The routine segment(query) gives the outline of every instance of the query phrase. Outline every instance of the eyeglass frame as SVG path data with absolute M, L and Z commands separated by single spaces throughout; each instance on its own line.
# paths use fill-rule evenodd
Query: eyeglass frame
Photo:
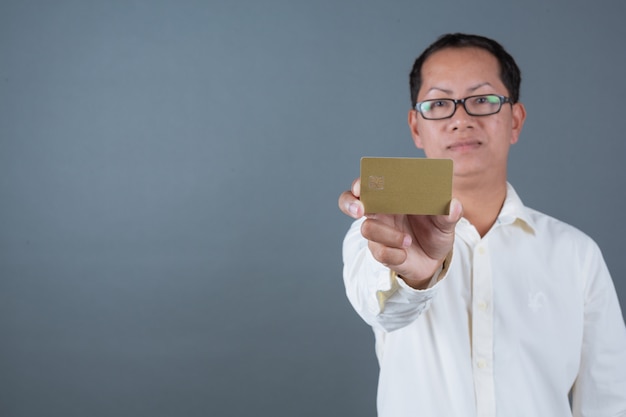
M 477 117 L 487 116 L 499 113 L 501 111 L 503 104 L 508 103 L 513 105 L 513 101 L 508 97 L 502 95 L 494 94 L 480 94 L 466 97 L 462 99 L 443 98 L 437 99 L 430 99 L 421 101 L 416 103 L 414 110 L 418 112 L 425 120 L 444 120 L 453 117 L 456 112 L 458 108 L 458 104 L 462 104 L 464 109 L 468 115 L 472 116 Z M 465 102 L 469 99 L 477 97 L 485 97 L 490 96 L 498 97 L 500 104 L 499 108 L 495 111 L 490 113 L 484 114 L 475 114 L 469 111 L 466 106 Z M 421 105 L 427 102 L 438 101 L 442 101 L 444 100 L 453 102 L 454 106 L 453 112 L 448 116 L 440 118 L 429 118 L 425 116 L 420 108 Z

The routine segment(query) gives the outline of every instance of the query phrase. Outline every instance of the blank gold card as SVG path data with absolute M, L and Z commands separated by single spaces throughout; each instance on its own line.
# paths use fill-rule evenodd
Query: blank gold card
M 361 200 L 364 205 L 366 213 L 409 214 L 425 214 L 429 215 L 448 214 L 452 190 L 452 159 L 404 158 L 384 158 L 362 157 L 361 162 Z

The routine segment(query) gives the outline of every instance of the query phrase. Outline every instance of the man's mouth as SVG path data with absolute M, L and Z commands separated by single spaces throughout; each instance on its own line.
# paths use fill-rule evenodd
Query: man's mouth
M 481 146 L 482 144 L 483 143 L 477 140 L 468 140 L 466 141 L 459 141 L 452 144 L 447 147 L 448 150 L 455 151 L 463 151 L 475 149 Z

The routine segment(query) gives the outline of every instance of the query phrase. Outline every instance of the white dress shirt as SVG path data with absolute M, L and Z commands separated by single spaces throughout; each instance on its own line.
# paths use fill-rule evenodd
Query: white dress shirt
M 506 200 L 495 224 L 483 238 L 465 218 L 457 224 L 453 253 L 444 270 L 426 290 L 414 290 L 373 258 L 359 230 L 363 219 L 355 221 L 343 242 L 344 278 L 348 298 L 360 316 L 374 329 L 379 366 L 378 411 L 380 417 L 491 417 L 563 417 L 567 416 L 608 417 L 626 416 L 626 329 L 613 283 L 598 247 L 588 236 L 571 226 L 524 206 L 509 184 Z M 572 408 L 567 397 L 572 389 Z

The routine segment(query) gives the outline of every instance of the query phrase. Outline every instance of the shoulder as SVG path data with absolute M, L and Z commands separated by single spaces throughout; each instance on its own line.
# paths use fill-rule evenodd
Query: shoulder
M 544 213 L 529 207 L 525 207 L 526 214 L 532 224 L 537 238 L 550 241 L 555 244 L 565 244 L 568 246 L 590 249 L 594 251 L 599 250 L 595 241 L 588 235 L 577 227 Z

